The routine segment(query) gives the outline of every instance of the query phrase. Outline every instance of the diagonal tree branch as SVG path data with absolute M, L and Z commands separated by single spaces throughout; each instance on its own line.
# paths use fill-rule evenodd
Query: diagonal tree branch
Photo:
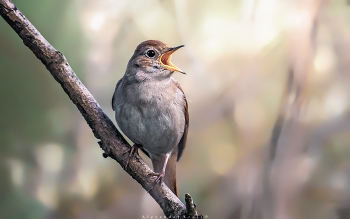
M 22 13 L 18 9 L 11 0 L 0 0 L 0 14 L 5 20 L 15 31 L 23 41 L 24 43 L 46 67 L 54 78 L 62 87 L 72 101 L 77 107 L 84 118 L 92 130 L 96 138 L 100 140 L 99 144 L 104 151 L 103 157 L 108 156 L 115 160 L 123 167 L 126 162 L 130 146 L 118 131 L 112 122 L 104 112 L 91 94 L 79 79 L 71 68 L 63 54 L 58 51 L 48 42 Z M 180 218 L 186 214 L 186 207 L 171 191 L 164 183 L 154 185 L 154 178 L 149 175 L 152 171 L 138 154 L 130 162 L 126 171 L 131 176 L 151 195 L 160 206 L 168 218 Z

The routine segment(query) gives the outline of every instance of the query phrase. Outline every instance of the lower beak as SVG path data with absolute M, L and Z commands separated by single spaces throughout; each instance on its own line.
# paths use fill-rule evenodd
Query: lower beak
M 169 49 L 167 52 L 160 56 L 159 60 L 161 64 L 163 64 L 165 68 L 166 68 L 172 71 L 175 71 L 185 74 L 187 73 L 184 72 L 173 64 L 171 61 L 171 57 L 174 52 L 183 47 L 185 46 L 183 45 L 175 47 Z

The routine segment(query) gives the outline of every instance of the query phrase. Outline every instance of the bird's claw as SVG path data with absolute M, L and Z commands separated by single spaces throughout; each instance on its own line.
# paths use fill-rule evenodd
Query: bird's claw
M 157 177 L 152 186 L 147 192 L 148 192 L 154 188 L 154 187 L 157 183 L 158 182 L 162 183 L 164 178 L 165 174 L 164 172 L 160 173 L 156 173 L 155 172 L 148 174 L 152 176 L 157 176 Z
M 131 156 L 133 156 L 138 150 L 138 148 L 141 148 L 135 144 L 131 147 L 131 148 L 127 161 L 125 166 L 124 167 L 125 170 L 127 170 L 128 165 L 131 158 Z
M 163 179 L 165 175 L 165 173 L 153 173 L 155 172 L 151 173 L 150 175 L 154 176 L 158 176 L 157 177 L 155 181 L 156 184 L 159 180 L 159 182 L 163 182 Z

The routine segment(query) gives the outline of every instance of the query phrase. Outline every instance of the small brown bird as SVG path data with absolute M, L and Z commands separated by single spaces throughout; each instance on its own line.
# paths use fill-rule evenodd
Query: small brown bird
M 184 46 L 170 47 L 158 40 L 149 40 L 139 44 L 129 62 L 124 76 L 117 84 L 112 100 L 112 107 L 115 112 L 115 117 L 119 127 L 128 138 L 135 143 L 133 146 L 126 164 L 126 168 L 132 155 L 140 148 L 152 161 L 156 182 L 164 180 L 165 184 L 177 195 L 176 178 L 176 162 L 180 159 L 186 144 L 189 122 L 188 105 L 183 91 L 178 82 L 171 76 L 175 72 L 185 73 L 171 63 L 171 57 L 174 52 Z

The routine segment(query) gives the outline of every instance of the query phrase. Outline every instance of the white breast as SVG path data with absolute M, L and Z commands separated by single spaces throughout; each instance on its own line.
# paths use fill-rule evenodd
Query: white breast
M 170 84 L 172 79 L 170 79 L 168 83 L 160 82 L 139 83 L 125 86 L 123 91 L 116 91 L 119 92 L 123 92 L 123 95 L 115 95 L 115 104 L 116 120 L 123 133 L 135 143 L 141 144 L 147 152 L 151 154 L 168 153 L 172 151 L 178 144 L 183 134 L 185 125 L 184 104 L 184 96 L 178 88 L 174 93 L 174 88 Z

